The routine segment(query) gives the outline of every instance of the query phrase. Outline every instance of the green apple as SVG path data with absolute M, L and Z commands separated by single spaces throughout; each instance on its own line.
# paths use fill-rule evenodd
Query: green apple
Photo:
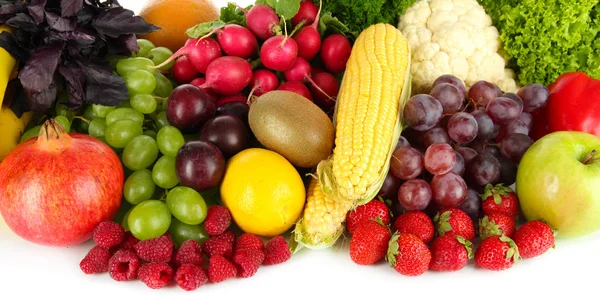
M 565 238 L 582 236 L 600 230 L 600 138 L 587 133 L 571 131 L 562 131 L 549 134 L 535 142 L 525 153 L 519 165 L 516 182 L 516 189 L 524 215 L 528 220 L 543 219 L 557 231 L 557 237 Z

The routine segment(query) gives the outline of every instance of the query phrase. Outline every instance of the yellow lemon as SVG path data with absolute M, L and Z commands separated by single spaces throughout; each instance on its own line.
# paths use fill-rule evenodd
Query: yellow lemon
M 251 148 L 240 152 L 229 160 L 221 186 L 221 198 L 223 203 L 230 211 L 237 225 L 246 232 L 261 236 L 270 237 L 282 234 L 294 225 L 303 210 L 306 193 L 302 179 L 292 164 L 279 154 L 265 149 L 257 148 Z

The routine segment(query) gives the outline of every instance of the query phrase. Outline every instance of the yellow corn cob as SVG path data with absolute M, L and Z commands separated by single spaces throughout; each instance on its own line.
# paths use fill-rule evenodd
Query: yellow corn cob
M 352 205 L 348 202 L 344 202 L 334 201 L 323 193 L 317 179 L 313 177 L 309 183 L 307 194 L 307 202 L 305 206 L 303 216 L 296 225 L 294 232 L 295 240 L 300 244 L 308 248 L 325 248 L 334 244 L 344 231 L 344 227 L 343 222 L 345 221 L 346 215 Z
M 369 27 L 360 34 L 353 47 L 343 79 L 335 110 L 334 121 L 336 129 L 335 148 L 331 158 L 320 163 L 317 170 L 322 190 L 334 199 L 340 201 L 349 201 L 355 204 L 363 204 L 374 198 L 381 187 L 389 168 L 390 157 L 396 145 L 402 129 L 401 116 L 404 104 L 410 95 L 410 50 L 406 39 L 398 29 L 388 24 L 377 24 Z

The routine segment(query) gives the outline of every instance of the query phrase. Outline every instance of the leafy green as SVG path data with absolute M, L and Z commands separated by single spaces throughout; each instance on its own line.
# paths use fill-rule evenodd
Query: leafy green
M 342 22 L 347 25 L 350 30 L 356 32 L 360 32 L 369 26 L 376 23 L 388 23 L 393 25 L 397 25 L 399 17 L 406 11 L 406 9 L 416 2 L 416 0 L 364 0 L 360 1 L 352 0 L 323 0 L 323 11 L 334 12 L 337 18 Z M 320 1 L 314 0 L 316 4 Z
M 228 24 L 234 24 L 245 25 L 245 16 L 244 11 L 239 8 L 234 4 L 230 2 L 226 6 L 221 8 L 220 13 L 220 20 Z M 249 6 L 247 9 L 252 8 Z
M 188 29 L 186 32 L 187 35 L 192 38 L 197 38 L 205 35 L 211 32 L 212 31 L 217 30 L 223 28 L 226 24 L 226 23 L 220 20 L 215 20 L 213 21 L 205 22 Z
M 300 5 L 301 0 L 256 0 L 255 4 L 265 4 L 270 6 L 276 11 L 277 15 L 282 16 L 286 19 L 291 19 L 299 11 Z
M 329 32 L 342 34 L 351 40 L 360 34 L 355 31 L 353 31 L 347 26 L 343 23 L 337 18 L 332 16 L 331 12 L 325 12 L 321 14 L 319 21 L 318 30 L 322 37 L 327 32 Z

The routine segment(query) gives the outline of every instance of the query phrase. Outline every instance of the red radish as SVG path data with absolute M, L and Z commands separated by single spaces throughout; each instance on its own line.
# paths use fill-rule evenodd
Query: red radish
M 0 164 L 0 212 L 6 223 L 16 234 L 31 242 L 43 245 L 60 246 L 69 246 L 79 244 L 89 239 L 97 225 L 103 221 L 112 219 L 120 208 L 124 178 L 123 167 L 117 155 L 110 147 L 94 137 L 77 133 L 67 133 L 59 123 L 51 119 L 43 124 L 38 137 L 25 141 L 12 150 Z
M 210 91 L 211 90 L 201 88 L 201 87 L 206 81 L 206 79 L 202 77 L 198 77 L 200 78 L 196 78 L 190 82 L 188 83 L 195 86 L 201 89 L 214 101 L 216 101 L 218 98 L 215 94 Z
M 239 57 L 229 56 L 225 56 L 216 59 L 210 63 L 206 70 L 206 82 L 199 88 L 203 89 L 208 88 L 213 92 L 220 95 L 233 95 L 242 91 L 250 82 L 253 74 L 251 65 L 245 60 Z
M 311 71 L 312 75 L 316 75 L 323 72 L 328 72 L 321 67 L 316 65 L 311 67 Z
M 262 46 L 260 52 L 260 58 L 264 66 L 269 69 L 282 72 L 291 68 L 296 60 L 298 52 L 298 46 L 294 39 L 287 36 L 279 35 L 267 39 Z
M 225 25 L 223 29 L 217 31 L 217 40 L 224 53 L 230 56 L 235 56 L 247 59 L 251 58 L 258 53 L 259 46 L 256 38 L 252 32 L 246 28 L 236 24 Z
M 197 77 L 198 73 L 191 64 L 187 57 L 188 56 L 182 56 L 176 59 L 171 71 L 172 74 L 177 83 L 182 84 L 186 84 L 188 83 Z
M 318 7 L 311 1 L 302 1 L 300 4 L 300 8 L 296 14 L 291 20 L 292 25 L 295 26 L 304 20 L 306 24 L 310 24 L 315 21 L 318 14 L 319 7 Z
M 314 99 L 315 104 L 319 105 L 323 110 L 328 111 L 332 109 L 335 105 L 337 96 L 340 88 L 340 84 L 338 80 L 331 73 L 325 72 L 320 73 L 316 74 L 312 77 L 312 81 L 310 86 L 310 90 Z
M 312 101 L 313 99 L 308 89 L 303 83 L 299 82 L 284 82 L 276 89 L 279 90 L 288 91 L 296 93 L 303 96 L 308 99 Z
M 253 95 L 258 96 L 268 92 L 276 89 L 279 85 L 279 80 L 276 75 L 272 71 L 264 69 L 259 69 L 254 72 L 251 82 L 252 90 Z
M 247 98 L 244 94 L 240 93 L 237 94 L 228 96 L 222 96 L 216 100 L 216 106 L 219 106 L 227 103 L 238 102 L 245 103 L 247 102 Z
M 241 10 L 245 13 L 246 17 L 246 26 L 257 38 L 261 40 L 265 40 L 275 35 L 275 33 L 279 30 L 280 26 L 280 20 L 277 14 L 274 9 L 267 5 L 263 4 L 257 4 L 247 11 L 240 7 Z
M 311 67 L 309 62 L 303 58 L 297 57 L 292 67 L 284 72 L 284 76 L 287 81 L 294 81 L 303 82 L 308 80 L 311 76 Z
M 205 73 L 207 67 L 213 60 L 222 56 L 220 45 L 214 39 L 207 37 L 202 37 L 195 39 L 188 39 L 183 47 L 181 48 L 170 57 L 162 63 L 154 68 L 160 68 L 173 60 L 185 54 L 191 64 L 198 73 Z
M 304 27 L 297 32 L 293 37 L 296 41 L 298 45 L 298 56 L 303 58 L 309 61 L 313 59 L 317 54 L 321 46 L 321 36 L 317 28 L 319 23 L 320 13 L 322 5 L 321 1 L 319 8 L 312 24 L 308 26 Z
M 344 36 L 340 34 L 334 34 L 327 37 L 323 42 L 321 46 L 320 52 L 320 56 L 327 70 L 332 73 L 340 73 L 344 71 L 346 67 L 346 64 L 350 56 L 352 47 L 348 39 Z

